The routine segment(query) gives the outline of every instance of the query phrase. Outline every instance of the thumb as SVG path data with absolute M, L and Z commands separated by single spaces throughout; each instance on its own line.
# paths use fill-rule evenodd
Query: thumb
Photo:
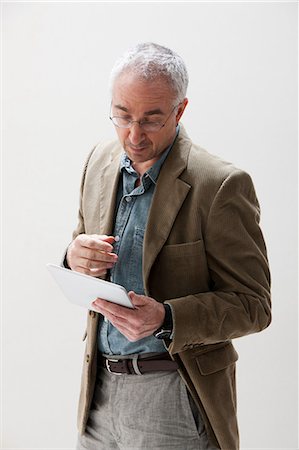
M 135 291 L 130 291 L 128 294 L 131 300 L 133 305 L 136 306 L 140 306 L 145 304 L 148 303 L 148 297 L 147 297 L 143 295 L 139 295 L 134 292 Z

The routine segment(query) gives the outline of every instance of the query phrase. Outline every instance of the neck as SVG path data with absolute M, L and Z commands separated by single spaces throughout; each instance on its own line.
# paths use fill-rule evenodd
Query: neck
M 135 162 L 134 161 L 132 165 L 134 169 L 142 178 L 142 176 L 150 167 L 152 167 L 157 160 L 149 160 L 151 161 L 146 161 L 141 163 Z

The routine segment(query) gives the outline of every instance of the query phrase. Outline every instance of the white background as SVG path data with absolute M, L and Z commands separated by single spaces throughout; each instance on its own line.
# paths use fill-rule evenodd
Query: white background
M 262 226 L 267 243 L 273 283 L 273 324 L 263 333 L 239 339 L 236 343 L 240 356 L 238 364 L 238 410 L 242 449 L 297 449 L 297 349 L 297 173 L 297 3 L 22 3 L 4 2 L 2 10 L 3 176 L 3 274 L 2 307 L 2 449 L 73 449 L 76 441 L 76 414 L 84 346 L 80 340 L 85 328 L 85 311 L 71 306 L 61 294 L 44 267 L 47 262 L 59 263 L 76 223 L 81 172 L 87 154 L 97 141 L 115 136 L 108 118 L 109 108 L 108 77 L 115 59 L 129 46 L 141 41 L 154 41 L 173 48 L 185 59 L 190 74 L 189 105 L 182 120 L 191 138 L 209 151 L 235 163 L 252 175 L 262 208 Z

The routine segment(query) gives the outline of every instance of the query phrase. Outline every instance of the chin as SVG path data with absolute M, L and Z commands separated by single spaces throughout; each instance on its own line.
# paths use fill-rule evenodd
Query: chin
M 147 152 L 147 148 L 143 148 L 139 150 L 134 149 L 134 150 L 130 148 L 125 148 L 126 152 L 130 159 L 131 159 L 134 161 L 136 159 L 139 161 L 146 161 L 151 158 L 148 151 Z

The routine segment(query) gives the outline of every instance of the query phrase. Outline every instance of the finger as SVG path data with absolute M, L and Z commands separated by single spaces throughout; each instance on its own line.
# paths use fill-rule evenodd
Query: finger
M 115 327 L 122 327 L 128 331 L 132 332 L 133 331 L 134 331 L 126 319 L 121 318 L 114 315 L 113 314 L 106 311 L 105 312 L 100 308 L 99 308 L 93 304 L 93 307 L 98 310 L 101 314 L 105 316 L 108 321 L 112 323 Z
M 144 330 L 146 323 L 145 317 L 139 314 L 139 311 L 130 309 L 125 307 L 114 304 L 101 299 L 97 299 L 93 304 L 98 310 L 101 314 L 107 317 L 113 324 L 115 323 L 125 325 L 127 329 L 133 332 Z
M 151 298 L 143 295 L 139 295 L 134 292 L 135 291 L 130 291 L 128 294 L 134 306 L 139 306 L 147 304 L 152 300 Z
M 89 236 L 93 238 L 105 241 L 112 243 L 115 241 L 115 237 L 111 235 L 107 236 L 109 235 L 104 235 L 94 234 L 86 235 L 85 233 L 85 236 Z
M 105 268 L 98 269 L 90 268 L 90 269 L 83 266 L 75 265 L 72 270 L 87 275 L 95 277 L 104 277 L 107 273 L 107 269 Z
M 110 236 L 106 235 L 92 234 L 90 235 L 86 235 L 84 236 L 89 236 L 97 240 L 105 241 L 106 242 L 110 242 L 108 243 L 113 244 L 115 241 L 115 237 L 111 235 Z
M 142 330 L 142 331 L 134 329 L 134 330 L 128 328 L 121 325 L 117 325 L 116 327 L 129 341 L 134 342 L 151 335 L 153 333 L 146 331 Z
M 111 252 L 113 249 L 113 247 L 109 241 L 105 241 L 101 239 L 93 237 L 89 235 L 82 235 L 80 242 L 81 246 L 92 249 L 94 249 L 106 252 Z
M 117 241 L 116 240 L 114 236 L 108 236 L 104 239 L 102 239 L 106 242 L 110 242 L 108 243 L 113 244 Z
M 116 328 L 117 328 L 119 332 L 125 336 L 130 342 L 134 342 L 142 338 L 138 336 L 133 332 L 124 326 L 115 324 L 111 322 Z
M 108 262 L 116 262 L 118 259 L 118 255 L 114 254 L 116 253 L 105 252 L 97 250 L 93 250 L 83 247 L 81 251 L 80 252 L 80 257 L 86 259 L 93 261 Z
M 134 313 L 132 309 L 122 306 L 119 305 L 112 302 L 106 301 L 102 299 L 99 298 L 94 301 L 95 306 L 99 307 L 101 310 L 102 314 L 106 315 L 106 314 L 110 313 L 119 318 L 125 319 L 128 321 L 132 322 L 132 317 L 134 317 Z
M 136 333 L 132 333 L 131 331 L 126 329 L 126 328 L 119 326 L 118 329 L 130 342 L 135 342 L 143 338 L 144 337 L 146 337 L 146 335 L 137 335 Z
M 94 261 L 89 259 L 83 258 L 77 258 L 76 261 L 76 265 L 83 267 L 87 269 L 94 269 L 101 270 L 105 269 L 106 270 L 111 268 L 115 265 L 114 264 L 113 262 L 108 262 Z
M 127 339 L 133 342 L 138 340 L 144 337 L 149 335 L 150 333 L 145 332 L 133 327 L 127 322 L 125 320 L 115 316 L 112 314 L 108 313 L 105 316 L 109 322 L 123 334 Z
M 99 312 L 115 327 L 131 341 L 135 341 L 152 334 L 152 327 L 142 321 L 138 320 L 137 317 L 133 319 L 130 317 L 123 318 L 114 314 L 110 312 L 106 309 L 97 305 L 100 303 L 110 303 L 105 301 L 102 299 L 98 299 L 92 303 L 93 308 Z

